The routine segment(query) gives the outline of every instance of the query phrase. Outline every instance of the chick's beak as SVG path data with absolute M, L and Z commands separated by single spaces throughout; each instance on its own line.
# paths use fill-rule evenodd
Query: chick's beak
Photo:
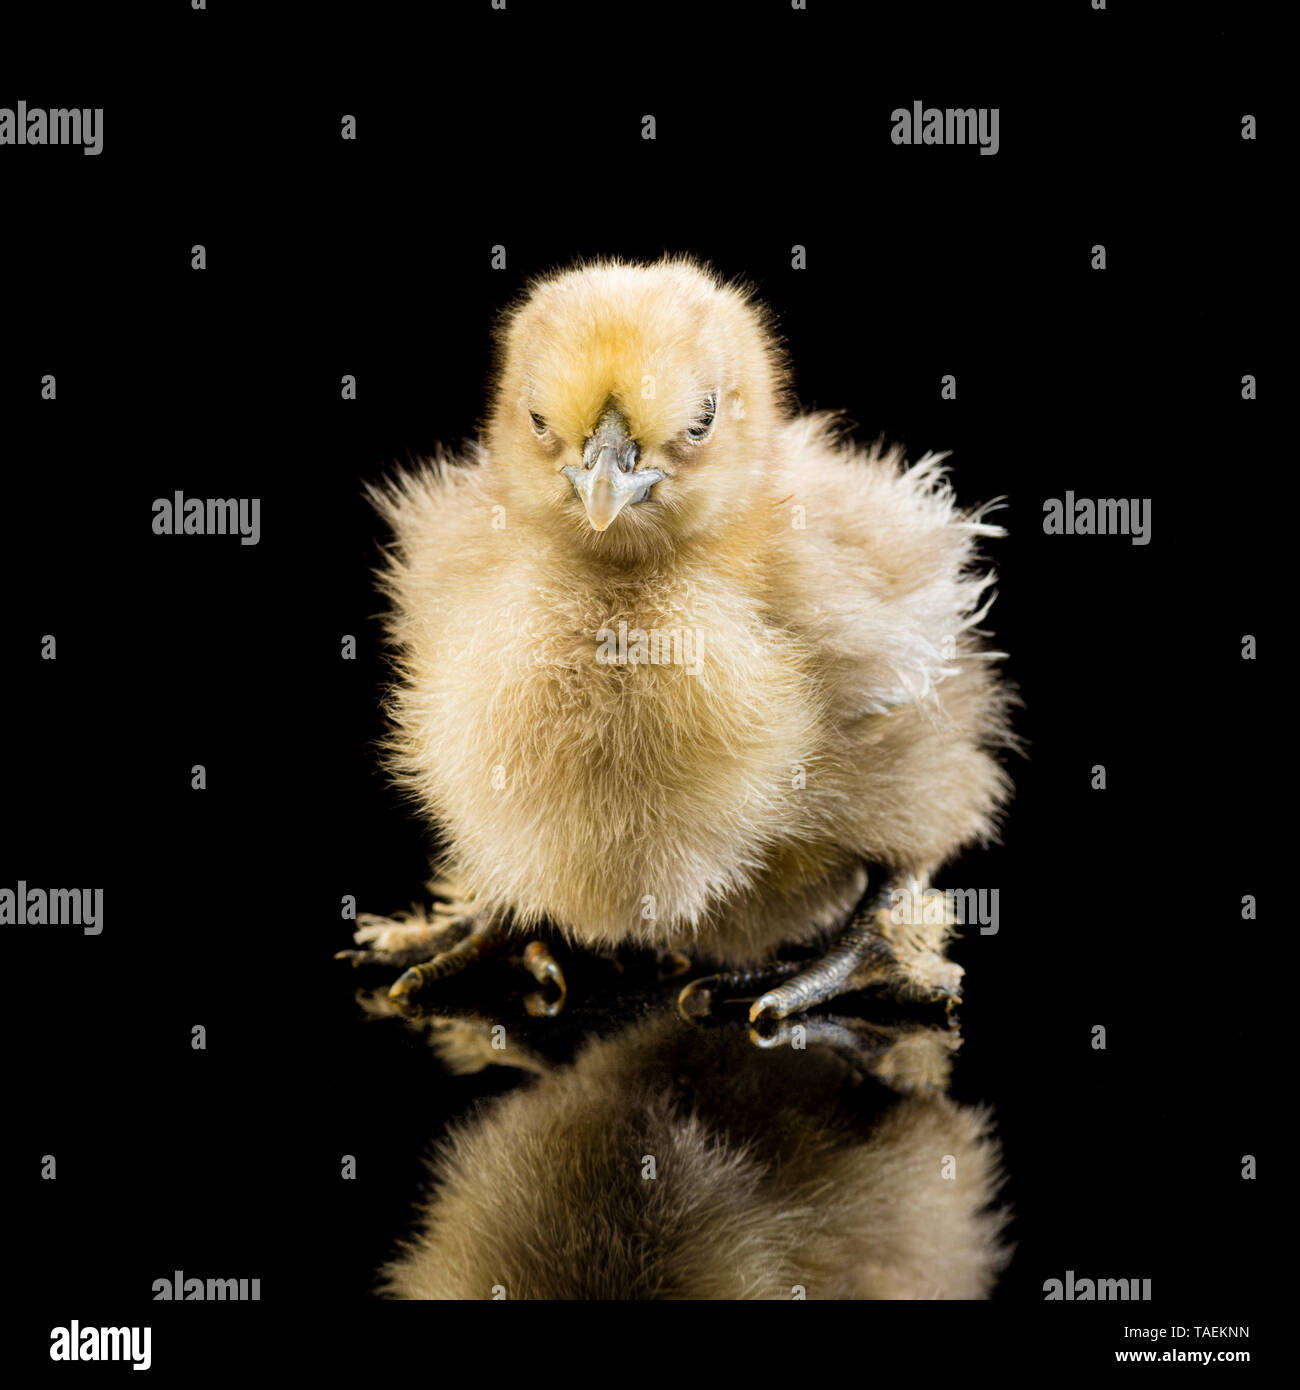
M 600 533 L 607 529 L 628 503 L 644 500 L 655 483 L 663 480 L 666 475 L 655 469 L 634 470 L 640 449 L 631 437 L 626 420 L 616 408 L 611 407 L 602 414 L 593 434 L 585 443 L 581 468 L 574 464 L 563 469 L 564 474 L 572 482 L 575 493 L 583 502 L 592 528 Z

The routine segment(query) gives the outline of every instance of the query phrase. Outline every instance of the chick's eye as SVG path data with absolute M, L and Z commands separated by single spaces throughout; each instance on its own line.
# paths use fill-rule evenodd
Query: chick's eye
M 710 392 L 703 401 L 700 414 L 695 423 L 686 430 L 686 436 L 692 442 L 698 444 L 706 441 L 712 432 L 716 418 L 717 392 Z
M 548 428 L 547 423 L 541 415 L 530 410 L 529 415 L 534 433 L 540 438 L 546 435 Z

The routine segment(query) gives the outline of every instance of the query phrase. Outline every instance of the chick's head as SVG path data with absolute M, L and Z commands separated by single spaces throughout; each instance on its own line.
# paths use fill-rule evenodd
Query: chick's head
M 632 561 L 740 524 L 767 500 L 773 430 L 781 415 L 785 373 L 765 316 L 743 290 L 722 283 L 693 262 L 677 259 L 647 265 L 599 262 L 540 280 L 506 321 L 501 334 L 501 369 L 489 424 L 488 449 L 514 507 L 580 546 L 615 560 Z

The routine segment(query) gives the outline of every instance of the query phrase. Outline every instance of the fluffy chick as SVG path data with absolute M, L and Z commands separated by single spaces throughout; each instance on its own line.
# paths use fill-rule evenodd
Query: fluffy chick
M 401 475 L 375 497 L 395 536 L 384 573 L 398 676 L 392 699 L 392 765 L 446 838 L 454 893 L 473 904 L 436 969 L 408 971 L 399 993 L 474 955 L 486 932 L 550 922 L 585 947 L 693 948 L 725 965 L 748 965 L 845 923 L 864 892 L 867 865 L 923 879 L 967 844 L 989 837 L 1009 783 L 992 753 L 1007 740 L 1007 695 L 976 632 L 991 578 L 976 569 L 978 539 L 1001 531 L 959 508 L 936 455 L 906 468 L 900 450 L 852 446 L 833 416 L 793 414 L 786 366 L 767 315 L 744 291 L 685 259 L 650 264 L 594 263 L 540 280 L 503 322 L 495 390 L 482 444 Z M 960 972 L 941 958 L 944 929 L 916 927 L 891 944 L 912 973 L 950 990 Z M 865 980 L 861 949 L 805 990 L 783 987 L 754 1008 L 778 1016 Z M 400 959 L 408 943 L 430 940 L 430 923 L 370 921 L 361 938 Z M 619 624 L 626 624 L 628 661 L 617 661 Z
M 884 1084 L 826 1046 L 756 1052 L 739 1029 L 700 1029 L 659 1016 L 585 1048 L 576 1062 L 498 1100 L 452 1131 L 433 1162 L 433 1193 L 421 1208 L 416 1233 L 382 1275 L 382 1291 L 401 1299 L 595 1299 L 984 1298 L 1009 1255 L 1001 1236 L 1007 1216 L 991 1206 L 1001 1181 L 998 1149 L 986 1111 L 956 1104 L 942 1093 L 954 1037 L 933 1029 L 904 1034 L 875 1061 Z

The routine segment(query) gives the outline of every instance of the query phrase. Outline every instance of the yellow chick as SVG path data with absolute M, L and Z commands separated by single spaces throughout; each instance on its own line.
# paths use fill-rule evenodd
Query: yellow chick
M 830 1036 L 811 1031 L 807 1049 L 755 1050 L 741 1028 L 697 1028 L 660 1015 L 585 1047 L 571 1067 L 532 1066 L 542 1078 L 493 1102 L 454 1128 L 433 1162 L 433 1191 L 422 1206 L 415 1233 L 383 1272 L 382 1292 L 399 1299 L 971 1299 L 987 1297 L 1010 1253 L 1002 1237 L 1008 1215 L 992 1205 L 1001 1182 L 999 1149 L 984 1110 L 956 1104 L 944 1094 L 955 1034 L 818 1020 Z
M 920 883 L 964 846 L 989 837 L 1010 785 L 994 754 L 1007 742 L 1007 693 L 978 634 L 991 578 L 977 569 L 977 542 L 1001 530 L 958 506 L 936 455 L 906 468 L 900 451 L 849 444 L 834 416 L 793 414 L 785 363 L 767 315 L 746 293 L 685 258 L 651 264 L 592 263 L 540 280 L 503 322 L 496 382 L 482 443 L 460 458 L 440 456 L 375 493 L 394 538 L 384 573 L 397 675 L 392 697 L 391 765 L 447 841 L 438 909 L 406 919 L 363 918 L 352 957 L 411 966 L 393 988 L 399 999 L 480 957 L 498 938 L 550 923 L 578 946 L 605 949 L 627 944 L 688 952 L 729 967 L 756 967 L 789 942 L 826 944 L 824 958 L 760 995 L 752 1015 L 779 1017 L 879 979 L 924 996 L 955 994 L 961 971 L 942 955 L 947 927 L 892 922 L 889 889 L 904 877 Z M 539 947 L 534 972 L 562 984 L 561 968 Z

